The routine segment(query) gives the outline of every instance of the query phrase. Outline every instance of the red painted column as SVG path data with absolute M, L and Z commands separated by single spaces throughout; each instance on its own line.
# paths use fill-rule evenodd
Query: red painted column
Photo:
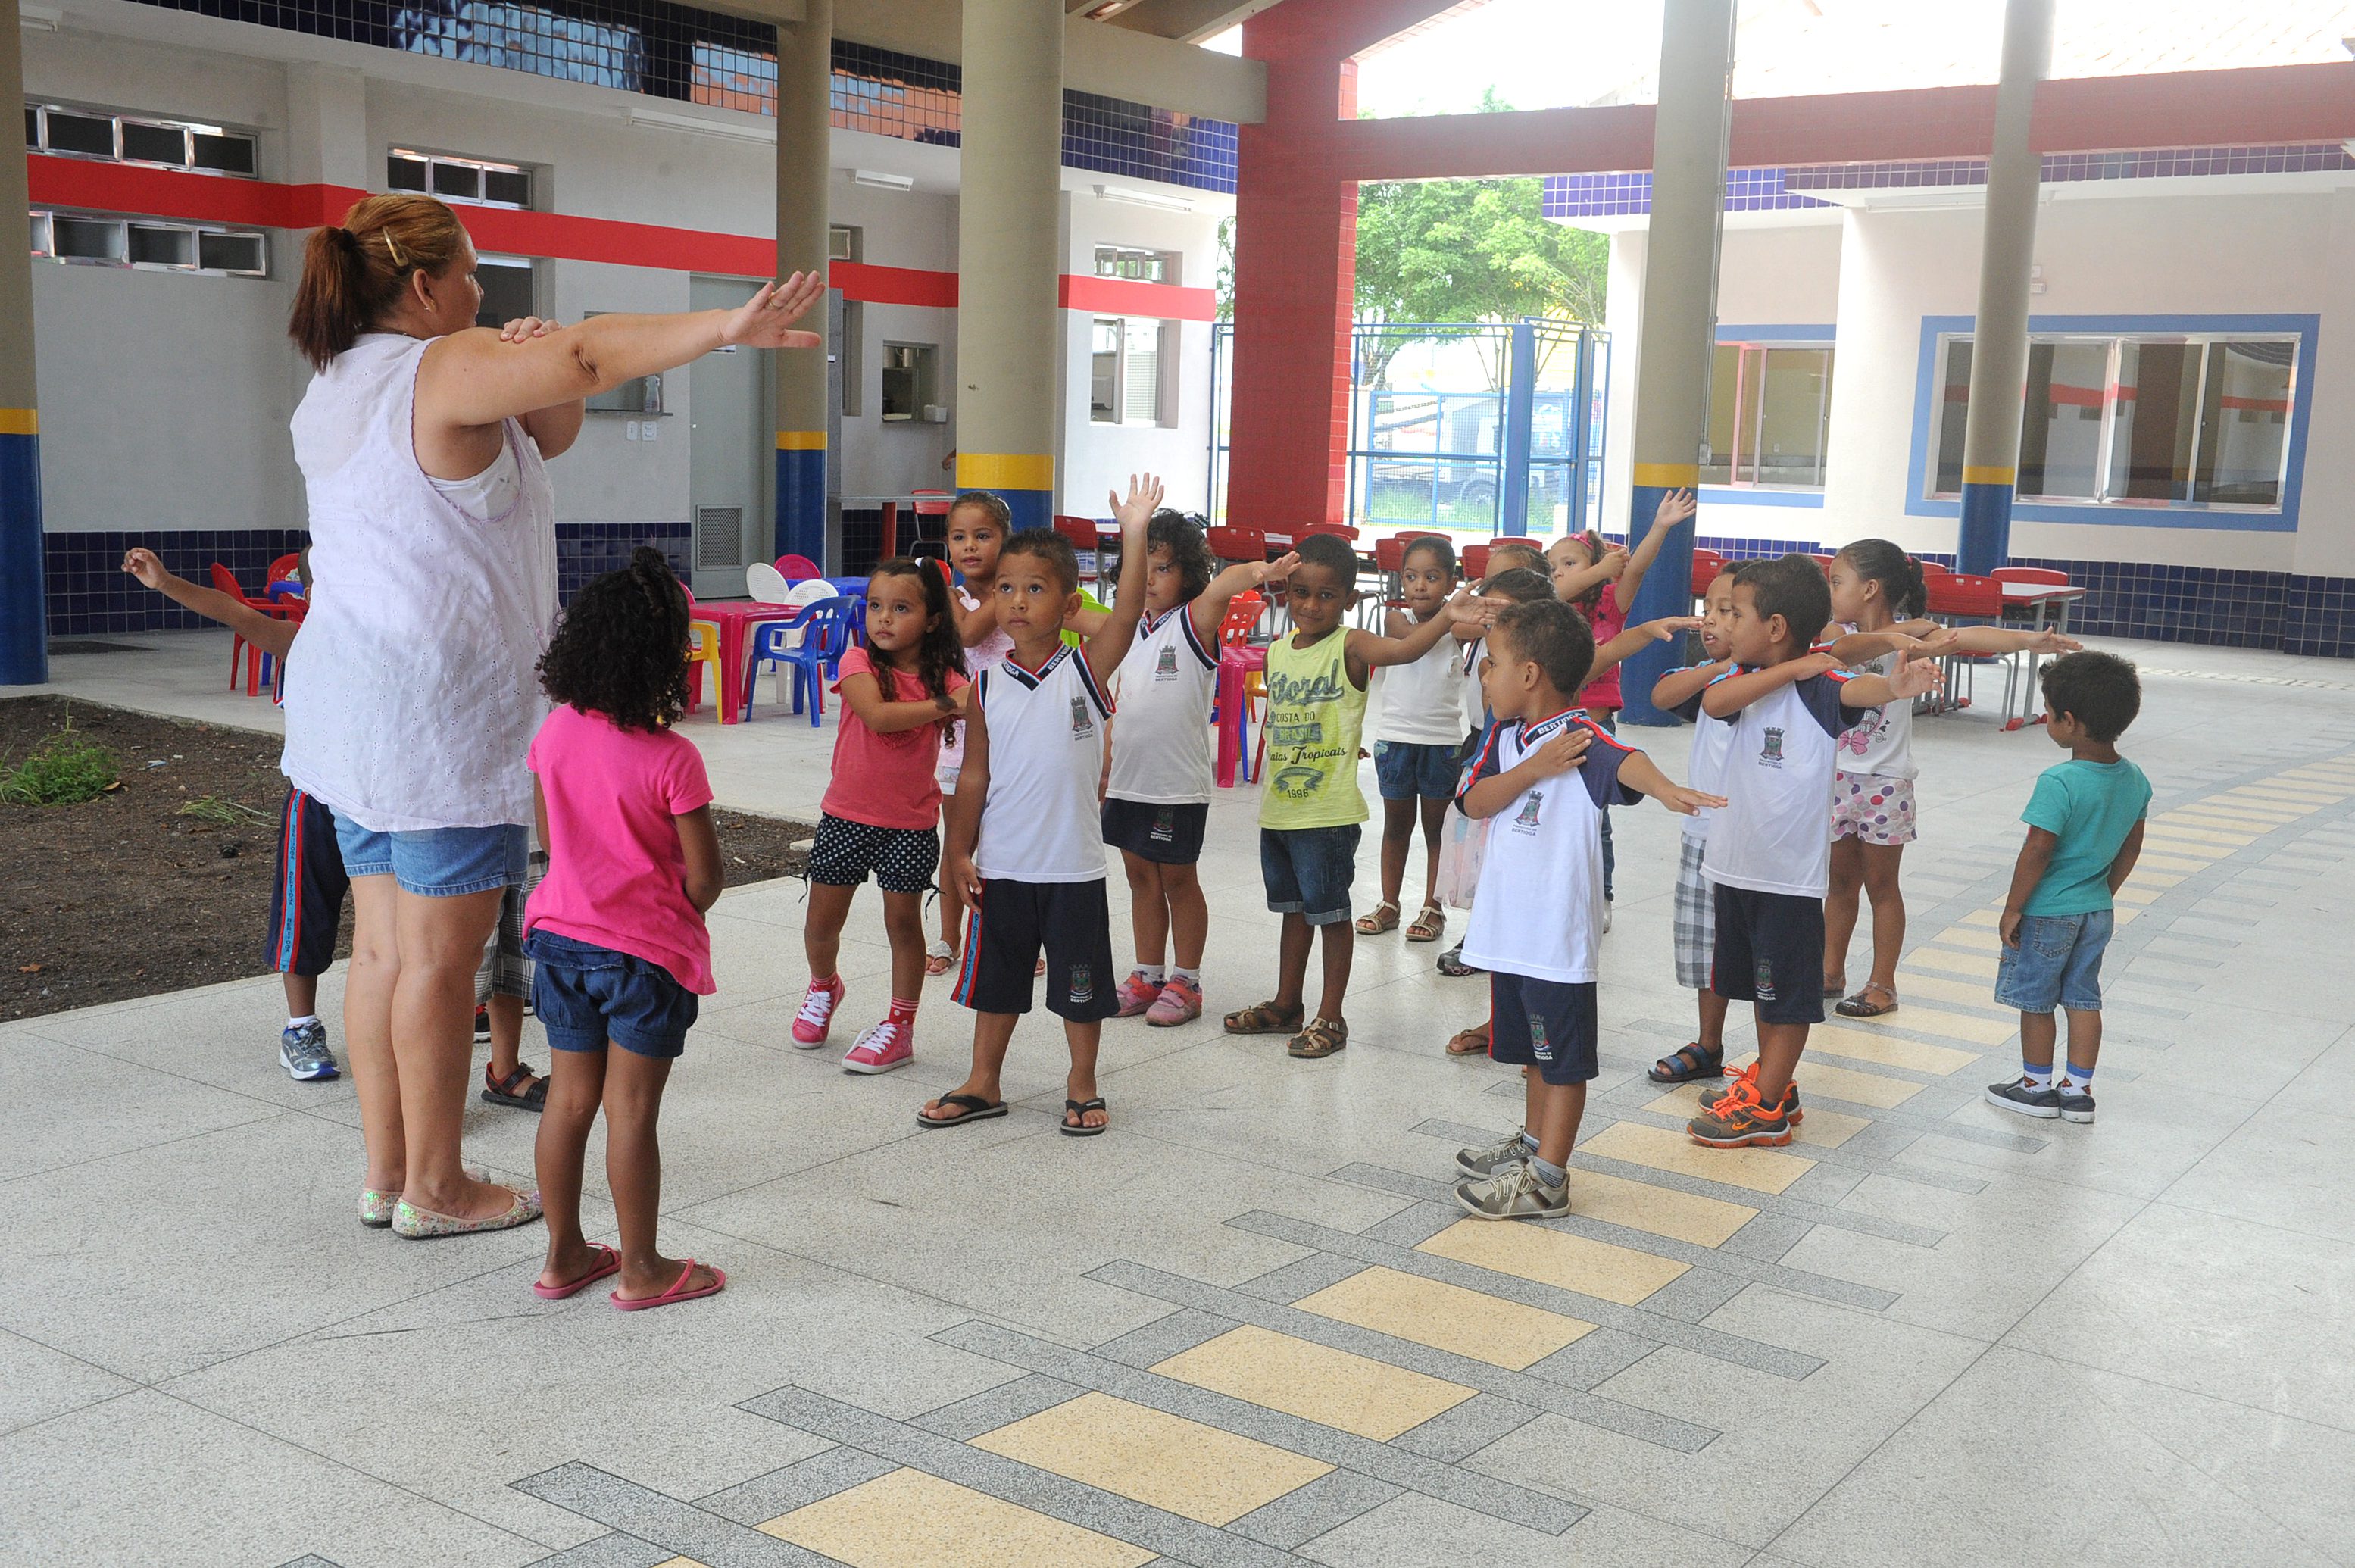
M 1231 523 L 1286 532 L 1313 522 L 1346 520 L 1350 328 L 1353 322 L 1357 186 L 1337 172 L 1337 125 L 1356 114 L 1356 62 L 1335 57 L 1329 31 L 1284 20 L 1287 7 L 1278 7 L 1245 22 L 1243 53 L 1267 63 L 1267 118 L 1239 129 L 1231 456 L 1227 504 Z

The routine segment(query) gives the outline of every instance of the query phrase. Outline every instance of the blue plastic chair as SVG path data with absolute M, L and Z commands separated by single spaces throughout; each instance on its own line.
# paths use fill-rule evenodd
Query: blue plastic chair
M 827 683 L 837 677 L 840 660 L 849 645 L 853 599 L 838 597 L 815 603 L 792 621 L 762 623 L 754 627 L 742 718 L 750 721 L 758 676 L 765 664 L 791 668 L 791 712 L 802 712 L 805 686 L 808 689 L 810 720 L 814 728 L 822 725 L 824 691 Z M 797 646 L 789 641 L 796 632 L 800 635 Z

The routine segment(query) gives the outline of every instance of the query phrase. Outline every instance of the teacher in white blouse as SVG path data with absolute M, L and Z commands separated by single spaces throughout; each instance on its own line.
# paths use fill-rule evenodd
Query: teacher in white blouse
M 285 773 L 334 812 L 357 914 L 344 1021 L 368 1153 L 360 1218 L 412 1238 L 507 1228 L 538 1217 L 538 1195 L 478 1180 L 461 1163 L 458 1142 L 471 1065 L 474 976 L 506 885 L 521 880 L 533 798 L 525 750 L 545 709 L 535 670 L 556 615 L 553 495 L 545 466 L 578 436 L 586 396 L 689 362 L 719 347 L 817 348 L 823 340 L 791 325 L 824 294 L 823 280 L 801 274 L 762 289 L 740 309 L 666 315 L 603 315 L 566 329 L 527 321 L 500 333 L 474 326 L 481 299 L 474 246 L 452 209 L 427 196 L 369 197 L 308 240 L 290 333 L 317 372 L 291 423 L 309 501 L 313 587 L 304 629 L 287 662 Z

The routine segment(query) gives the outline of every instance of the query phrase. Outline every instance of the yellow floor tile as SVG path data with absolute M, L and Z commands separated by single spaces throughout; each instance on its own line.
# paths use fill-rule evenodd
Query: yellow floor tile
M 1971 954 L 1951 953 L 1925 947 L 1914 950 L 1903 961 L 1906 965 L 1918 965 L 1946 972 L 1991 977 L 1998 972 L 1998 960 L 1993 956 Z
M 1977 1053 L 1948 1047 L 1924 1043 L 1855 1025 L 1826 1023 L 1810 1029 L 1807 1049 L 1810 1054 L 1817 1052 L 1945 1076 L 1976 1061 Z
M 1990 1019 L 1920 1006 L 1913 994 L 1938 996 L 1938 999 L 1973 1002 L 1982 1006 L 1993 1006 L 1990 986 L 1963 987 L 1962 996 L 1925 991 L 1919 976 L 1908 980 L 1901 991 L 1901 1008 L 1884 1021 L 1885 1026 L 1983 1045 L 2003 1044 L 2017 1030 L 2016 1018 Z
M 1136 1568 L 1156 1557 L 1153 1552 L 912 1469 L 903 1468 L 761 1524 L 761 1531 L 856 1568 L 1031 1568 L 1045 1563 L 1062 1568 Z
M 2190 820 L 2210 820 L 2232 827 L 2262 827 L 2267 830 L 2311 814 L 2307 810 L 2293 804 L 2221 799 L 2189 803 L 2166 814 Z
M 2145 888 L 2129 885 L 2119 889 L 2113 896 L 2115 904 L 2134 906 L 2147 905 L 2163 896 L 2164 890 L 2153 888 Z
M 2184 876 L 2166 871 L 2150 869 L 2147 859 L 2138 859 L 2130 878 L 2130 885 L 2142 885 L 2164 889 L 2177 886 L 2186 880 Z
M 1593 1323 L 1386 1267 L 1376 1265 L 1294 1304 L 1304 1310 L 1509 1370 L 1520 1371 L 1593 1330 Z M 1586 1178 L 1582 1174 L 1573 1177 L 1573 1204 Z
M 2145 911 L 2130 905 L 2114 910 L 2114 925 L 2121 925 L 2130 923 Z
M 2256 836 L 2243 833 L 2224 833 L 2169 823 L 2160 819 L 2153 819 L 2146 827 L 2146 844 L 2171 843 L 2197 848 L 2211 847 L 2229 850 L 2243 848 Z
M 1916 999 L 1925 997 L 1942 1001 L 1993 1008 L 1990 986 L 1984 983 L 1971 983 L 1954 978 L 1917 973 L 1901 974 L 1902 1013 L 1918 1013 Z M 1983 1024 L 1988 1020 L 1972 1019 L 1971 1023 Z M 1946 1014 L 1940 1017 L 1950 1019 L 1958 1015 Z
M 1332 1471 L 1331 1465 L 1166 1413 L 1092 1392 L 971 1440 L 973 1445 L 1208 1525 L 1221 1526 Z
M 2251 786 L 2213 798 L 2221 800 L 2295 809 L 2304 814 L 2339 804 L 2348 797 L 2344 792 L 2337 789 Z
M 2155 844 L 2147 841 L 2137 862 L 2137 875 L 2140 875 L 2142 868 L 2147 867 L 2163 871 L 2192 875 L 2206 870 L 2222 857 L 2214 855 L 2190 855 L 2169 852 L 2174 846 Z
M 1694 1144 L 1686 1133 L 1623 1121 L 1605 1128 L 1579 1146 L 1582 1151 L 1675 1173 L 1691 1176 L 1772 1194 L 1780 1194 L 1814 1165 L 1812 1160 L 1765 1147 L 1719 1149 Z
M 1580 1170 L 1570 1177 L 1572 1213 L 1628 1228 L 1705 1246 L 1719 1246 L 1758 1212 L 1747 1206 L 1598 1172 Z
M 1626 1306 L 1636 1306 L 1688 1270 L 1686 1264 L 1540 1226 L 1465 1219 L 1418 1245 L 1419 1252 Z
M 1843 1101 L 1884 1109 L 1896 1107 L 1919 1093 L 1921 1085 L 1876 1074 L 1868 1074 L 1804 1057 L 1795 1077 L 1804 1094 L 1818 1094 Z
M 2229 814 L 2188 810 L 2171 812 L 2150 819 L 2150 827 L 2162 831 L 2176 828 L 2211 831 L 2249 842 L 2276 829 L 2295 817 L 2272 820 L 2238 813 Z
M 1476 1390 L 1247 1324 L 1167 1360 L 1151 1369 L 1162 1375 L 1385 1443 L 1472 1396 Z M 1509 1232 L 1525 1242 L 1535 1236 L 1550 1235 L 1533 1225 L 1465 1221 L 1480 1229 Z
M 1989 951 L 2000 949 L 2000 940 L 1996 932 L 1965 924 L 1950 927 L 1934 936 L 1932 940 L 1950 946 Z
M 1999 925 L 2000 914 L 1997 910 L 1977 910 L 1966 913 L 1961 920 L 1961 923 L 1973 926 L 1993 928 Z
M 706 1568 L 706 1565 L 698 1561 L 682 1556 L 675 1556 L 655 1565 L 655 1568 Z
M 1866 1119 L 1838 1112 L 1818 1109 L 1810 1103 L 1805 1106 L 1802 1120 L 1795 1131 L 1795 1144 L 1837 1147 L 1870 1125 Z M 1699 1095 L 1701 1085 L 1688 1083 L 1662 1094 L 1643 1107 L 1650 1112 L 1690 1117 L 1700 1113 Z M 1803 1095 L 1822 1090 L 1810 1083 L 1811 1073 L 1804 1064 L 1798 1075 Z

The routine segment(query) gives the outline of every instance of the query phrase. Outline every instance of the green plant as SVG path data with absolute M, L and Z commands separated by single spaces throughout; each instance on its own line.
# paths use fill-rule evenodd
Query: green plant
M 119 764 L 112 751 L 73 729 L 69 716 L 62 729 L 36 746 L 19 764 L 0 769 L 0 802 L 25 805 L 61 805 L 89 801 L 114 787 L 119 776 Z

